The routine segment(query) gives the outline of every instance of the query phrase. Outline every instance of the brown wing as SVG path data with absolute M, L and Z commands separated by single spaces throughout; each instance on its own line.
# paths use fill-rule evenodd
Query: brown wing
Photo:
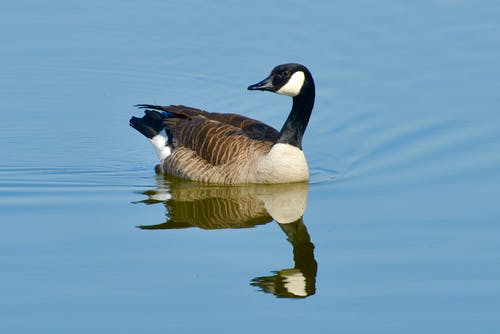
M 279 138 L 279 131 L 272 127 L 260 121 L 237 114 L 227 113 L 212 113 L 199 109 L 181 105 L 157 106 L 159 105 L 139 105 L 141 107 L 165 111 L 169 113 L 169 118 L 183 118 L 190 119 L 201 115 L 207 119 L 234 126 L 239 133 L 252 139 L 276 142 Z
M 164 122 L 169 129 L 172 136 L 172 142 L 175 147 L 185 147 L 195 151 L 198 156 L 204 160 L 215 166 L 231 162 L 245 154 L 253 146 L 267 143 L 270 150 L 272 142 L 264 142 L 255 140 L 241 134 L 241 130 L 231 125 L 221 123 L 217 121 L 210 120 L 202 116 L 197 116 L 189 119 L 171 118 L 167 118 Z
M 168 130 L 172 145 L 176 147 L 185 147 L 195 151 L 199 157 L 215 166 L 227 163 L 240 157 L 248 150 L 269 150 L 278 138 L 279 132 L 273 128 L 259 121 L 235 114 L 210 113 L 199 109 L 183 106 L 158 106 L 146 105 L 142 107 L 165 111 L 169 114 L 162 122 Z
M 272 127 L 264 123 L 257 120 L 253 119 L 237 114 L 209 113 L 208 118 L 212 120 L 218 121 L 225 124 L 229 124 L 234 126 L 240 129 L 243 133 L 245 135 L 252 139 L 268 141 L 275 142 L 279 139 L 279 132 Z
M 140 107 L 159 110 L 167 112 L 163 122 L 168 135 L 170 144 L 175 148 L 187 148 L 195 152 L 198 157 L 214 166 L 236 161 L 256 152 L 267 153 L 278 138 L 278 131 L 263 123 L 249 118 L 234 114 L 210 113 L 204 110 L 183 106 L 165 106 L 141 105 Z M 183 167 L 182 170 L 188 167 Z

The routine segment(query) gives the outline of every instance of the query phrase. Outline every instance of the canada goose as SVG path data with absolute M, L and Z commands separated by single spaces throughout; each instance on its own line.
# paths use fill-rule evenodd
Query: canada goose
M 211 113 L 203 110 L 177 105 L 163 106 L 143 104 L 137 107 L 145 109 L 145 114 L 142 118 L 134 117 L 130 118 L 130 125 L 150 139 L 160 160 L 156 171 L 184 179 L 204 182 L 226 184 L 263 183 L 285 183 L 305 181 L 309 179 L 308 166 L 302 148 L 302 138 L 313 108 L 315 97 L 315 85 L 310 72 L 305 66 L 293 63 L 276 66 L 267 78 L 254 85 L 249 86 L 247 90 L 262 90 L 293 97 L 293 106 L 287 119 L 279 132 L 267 124 L 247 117 L 235 114 Z M 159 133 L 164 129 L 166 137 Z

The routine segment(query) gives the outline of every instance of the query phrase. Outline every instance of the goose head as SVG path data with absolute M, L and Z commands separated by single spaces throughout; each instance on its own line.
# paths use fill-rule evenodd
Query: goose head
M 267 78 L 255 84 L 248 87 L 248 90 L 257 90 L 268 91 L 292 97 L 293 103 L 291 111 L 280 132 L 277 144 L 288 144 L 296 147 L 302 151 L 302 138 L 309 121 L 313 109 L 315 97 L 315 88 L 314 81 L 310 72 L 305 66 L 295 63 L 289 63 L 276 66 Z
M 263 80 L 255 84 L 248 87 L 248 90 L 255 90 L 268 91 L 293 97 L 306 96 L 308 95 L 314 97 L 314 82 L 311 74 L 305 66 L 295 63 L 289 63 L 276 66 L 271 72 L 269 76 Z

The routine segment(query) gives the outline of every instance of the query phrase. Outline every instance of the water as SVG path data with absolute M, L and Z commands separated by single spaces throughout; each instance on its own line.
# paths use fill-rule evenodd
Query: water
M 16 1 L 0 4 L 1 78 L 0 191 L 0 330 L 7 333 L 47 332 L 54 333 L 120 332 L 141 333 L 255 332 L 440 333 L 497 333 L 500 290 L 498 205 L 500 173 L 500 7 L 494 0 L 480 3 L 454 1 L 314 3 L 293 1 L 272 4 L 259 0 L 243 4 L 188 1 L 171 5 L 162 1 L 101 3 Z M 264 78 L 274 65 L 292 60 L 306 64 L 316 78 L 317 102 L 303 143 L 313 177 L 305 189 L 232 188 L 199 186 L 159 179 L 153 173 L 155 157 L 150 145 L 127 125 L 129 117 L 139 113 L 131 106 L 138 103 L 182 103 L 212 111 L 241 113 L 280 127 L 291 104 L 286 97 L 245 91 L 248 85 Z

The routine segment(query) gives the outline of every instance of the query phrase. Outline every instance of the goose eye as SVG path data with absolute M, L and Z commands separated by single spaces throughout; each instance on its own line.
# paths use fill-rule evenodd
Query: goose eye
M 289 77 L 290 76 L 290 72 L 289 71 L 285 71 L 281 74 L 285 77 Z

